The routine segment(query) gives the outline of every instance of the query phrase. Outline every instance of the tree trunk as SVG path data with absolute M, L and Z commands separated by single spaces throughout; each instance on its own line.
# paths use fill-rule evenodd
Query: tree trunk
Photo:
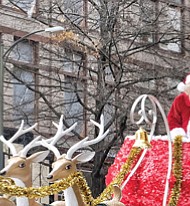
M 103 154 L 103 151 L 99 152 L 96 152 L 96 154 L 94 158 L 94 165 L 95 165 L 93 169 L 91 179 L 92 179 L 91 183 L 92 181 L 92 194 L 94 198 L 95 196 L 95 198 L 104 190 L 105 186 L 105 173 L 104 168 L 100 169 L 99 166 L 101 163 L 101 158 Z

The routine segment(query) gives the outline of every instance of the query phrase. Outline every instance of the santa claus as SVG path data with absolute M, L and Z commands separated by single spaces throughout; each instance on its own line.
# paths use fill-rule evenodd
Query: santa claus
M 168 114 L 168 121 L 171 133 L 171 135 L 173 138 L 178 135 L 182 135 L 182 136 L 190 138 L 190 74 L 188 74 L 184 80 L 184 81 L 179 83 L 177 87 L 178 91 L 182 92 L 174 99 L 174 100 Z

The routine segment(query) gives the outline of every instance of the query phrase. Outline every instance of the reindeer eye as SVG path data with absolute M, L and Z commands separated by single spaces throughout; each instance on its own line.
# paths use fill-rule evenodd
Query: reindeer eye
M 19 163 L 19 168 L 24 168 L 25 167 L 25 163 L 24 162 L 20 164 Z
M 65 169 L 67 170 L 71 169 L 72 166 L 70 165 L 66 165 Z

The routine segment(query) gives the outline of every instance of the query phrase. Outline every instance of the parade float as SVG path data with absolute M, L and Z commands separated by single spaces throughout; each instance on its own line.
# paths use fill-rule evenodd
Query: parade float
M 122 193 L 123 197 L 121 201 L 128 206 L 153 206 L 151 205 L 160 206 L 189 206 L 190 204 L 190 139 L 181 135 L 171 136 L 166 116 L 161 105 L 155 97 L 150 95 L 142 95 L 135 101 L 131 109 L 130 117 L 132 122 L 140 126 L 144 122 L 151 127 L 149 136 L 143 128 L 136 132 L 135 136 L 127 136 L 121 148 L 116 156 L 113 164 L 109 169 L 106 178 L 106 184 L 109 185 L 123 168 L 123 164 L 130 161 L 131 162 L 131 166 L 121 185 Z M 154 134 L 157 121 L 157 107 L 161 114 L 166 131 L 166 135 L 161 135 L 155 136 Z M 151 109 L 147 110 L 146 105 L 148 100 L 148 104 Z M 135 120 L 135 117 L 139 117 L 139 119 Z
M 130 115 L 131 121 L 139 126 L 139 129 L 134 136 L 127 136 L 123 144 L 115 158 L 114 162 L 110 167 L 106 176 L 106 182 L 107 186 L 104 190 L 97 198 L 93 198 L 89 187 L 86 180 L 81 172 L 77 170 L 76 164 L 87 162 L 94 156 L 94 152 L 86 153 L 81 153 L 75 157 L 72 156 L 78 149 L 86 147 L 101 141 L 109 131 L 104 132 L 103 126 L 104 124 L 102 116 L 99 123 L 92 121 L 94 125 L 98 127 L 100 132 L 97 138 L 93 140 L 89 140 L 85 138 L 71 147 L 66 154 L 61 154 L 55 146 L 56 141 L 60 138 L 67 132 L 72 130 L 75 126 L 71 126 L 67 131 L 63 131 L 62 126 L 62 120 L 60 119 L 56 135 L 48 141 L 36 139 L 35 145 L 41 144 L 55 154 L 56 159 L 53 165 L 53 168 L 47 178 L 53 182 L 51 185 L 38 187 L 38 188 L 22 186 L 9 177 L 1 176 L 0 181 L 0 193 L 5 195 L 18 197 L 16 198 L 24 197 L 28 199 L 27 203 L 17 206 L 30 206 L 30 200 L 55 194 L 63 190 L 66 201 L 56 202 L 52 205 L 81 206 L 89 205 L 93 206 L 98 205 L 121 206 L 153 206 L 190 206 L 190 200 L 190 140 L 177 134 L 175 138 L 171 137 L 166 117 L 161 105 L 155 97 L 151 95 L 142 95 L 137 98 L 132 107 Z M 159 109 L 166 129 L 166 135 L 154 136 L 155 129 L 157 122 L 157 109 Z M 151 130 L 148 134 L 145 129 L 140 127 L 144 121 Z M 58 172 L 59 168 L 64 165 L 64 171 Z M 5 206 L 9 206 L 8 203 L 1 204 L 0 199 L 0 205 Z M 136 122 L 135 117 L 140 117 Z M 146 108 L 147 103 L 149 109 Z M 11 145 L 10 141 L 7 145 Z M 122 198 L 120 202 L 120 195 Z

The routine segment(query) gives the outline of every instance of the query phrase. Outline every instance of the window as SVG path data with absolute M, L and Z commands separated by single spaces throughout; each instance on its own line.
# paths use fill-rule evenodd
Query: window
M 181 52 L 181 28 L 182 30 L 181 21 L 181 9 L 177 6 L 173 4 L 160 3 L 159 6 L 160 15 L 159 19 L 158 30 L 159 28 L 159 33 L 158 37 L 161 42 L 159 47 L 165 50 L 168 50 L 176 52 Z
M 12 3 L 10 4 L 28 13 L 30 10 L 33 10 L 36 4 L 36 1 L 38 0 L 11 0 L 8 2 Z
M 111 70 L 109 66 L 105 66 L 105 80 L 108 81 L 114 81 L 113 75 Z
M 145 44 L 155 42 L 160 42 L 159 45 L 160 48 L 168 51 L 181 52 L 181 42 L 182 24 L 182 1 L 180 0 L 139 0 L 129 6 L 124 5 L 122 10 L 122 14 L 121 19 L 122 20 L 121 29 L 125 30 L 127 25 L 126 37 L 136 42 L 145 43 Z
M 35 83 L 35 77 L 32 71 L 27 68 L 21 67 L 14 65 L 14 71 L 15 79 L 14 77 L 12 81 L 13 83 L 13 105 L 15 109 L 13 113 L 13 118 L 15 121 L 18 120 L 23 119 L 27 122 L 28 122 L 32 124 L 34 112 L 34 105 L 35 95 L 33 91 Z M 12 59 L 23 62 L 32 63 L 34 62 L 34 44 L 32 41 L 24 40 L 20 42 L 19 42 L 13 49 L 10 55 Z M 14 41 L 18 40 L 17 36 Z
M 65 49 L 65 56 L 63 60 L 64 71 L 71 72 L 78 72 L 81 62 L 82 58 L 83 57 L 79 54 L 74 53 L 73 51 L 69 49 Z
M 16 77 L 17 78 L 13 79 L 13 104 L 15 108 L 14 115 L 13 113 L 13 118 L 15 121 L 18 120 L 22 119 L 32 124 L 31 116 L 33 116 L 34 110 L 34 102 L 35 96 L 34 92 L 30 90 L 30 88 L 34 88 L 34 78 L 33 74 L 29 71 L 25 71 L 16 67 L 14 69 L 14 73 Z
M 178 4 L 182 4 L 182 0 L 169 0 L 169 2 Z
M 34 50 L 34 42 L 26 40 L 22 40 L 24 41 L 19 42 L 13 49 L 11 53 L 11 58 L 18 61 L 26 62 L 30 63 L 34 62 L 34 54 L 33 56 Z M 20 38 L 16 37 L 14 39 L 15 41 L 19 39 Z
M 65 0 L 64 2 L 63 0 L 64 7 L 64 11 L 67 16 L 71 21 L 77 24 L 81 23 L 83 19 L 83 0 Z
M 137 42 L 144 41 L 152 42 L 153 41 L 156 15 L 155 10 L 156 6 L 155 2 L 148 0 L 142 0 L 134 2 L 130 5 L 129 3 L 123 5 L 122 12 L 121 11 L 122 17 L 121 15 L 122 24 L 124 24 L 123 29 L 124 31 L 126 27 L 127 25 L 127 36 L 128 38 L 133 40 L 135 38 L 136 43 Z

